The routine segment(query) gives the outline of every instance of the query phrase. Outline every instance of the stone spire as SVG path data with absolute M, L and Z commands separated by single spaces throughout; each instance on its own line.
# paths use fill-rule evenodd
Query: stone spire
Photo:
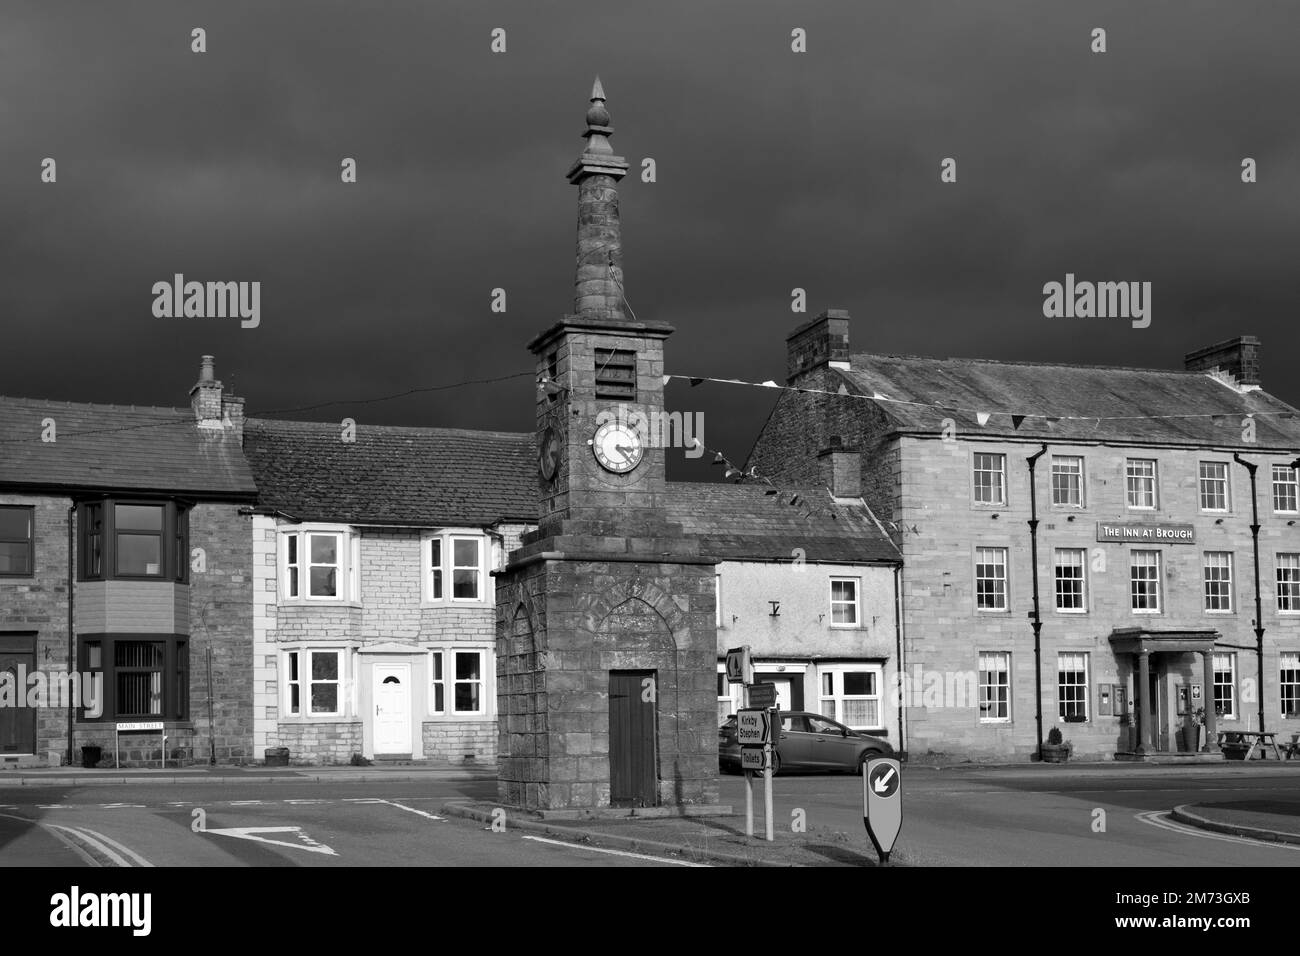
M 586 115 L 587 129 L 582 135 L 588 141 L 583 153 L 566 174 L 569 181 L 579 187 L 579 202 L 575 288 L 575 313 L 625 321 L 620 217 L 616 185 L 630 168 L 621 156 L 614 155 L 609 139 L 613 132 L 601 82 L 598 76 L 593 86 L 589 108 Z

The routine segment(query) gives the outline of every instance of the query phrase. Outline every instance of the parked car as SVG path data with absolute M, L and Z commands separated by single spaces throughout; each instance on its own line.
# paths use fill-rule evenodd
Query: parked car
M 774 758 L 774 772 L 791 771 L 837 771 L 860 773 L 864 762 L 874 756 L 889 756 L 895 752 L 888 740 L 853 729 L 816 713 L 781 711 L 781 728 Z M 719 766 L 723 772 L 740 772 L 741 747 L 736 738 L 736 716 L 732 715 L 719 728 Z

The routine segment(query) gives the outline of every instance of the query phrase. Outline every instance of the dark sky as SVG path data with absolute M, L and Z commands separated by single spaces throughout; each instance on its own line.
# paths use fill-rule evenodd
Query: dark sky
M 216 354 L 218 376 L 247 398 L 249 413 L 346 400 L 307 418 L 531 430 L 534 387 L 528 378 L 361 406 L 347 400 L 532 369 L 527 339 L 571 309 L 576 193 L 563 176 L 578 154 L 592 76 L 601 74 L 616 131 L 613 144 L 635 167 L 621 187 L 627 296 L 638 317 L 672 322 L 667 368 L 685 374 L 784 380 L 784 335 L 827 306 L 850 310 L 854 350 L 1180 368 L 1184 351 L 1241 333 L 1262 338 L 1264 387 L 1300 403 L 1293 367 L 1300 339 L 1296 257 L 1300 236 L 1299 3 L 1055 2 L 656 0 L 652 3 L 411 0 L 372 2 L 4 2 L 0 9 L 0 394 L 84 401 L 184 405 L 202 353 Z M 179 271 L 191 279 L 262 282 L 262 325 L 242 330 L 237 320 L 154 318 L 151 286 Z M 1153 282 L 1153 323 L 1042 317 L 1042 286 L 1070 272 L 1082 279 Z M 705 413 L 705 442 L 743 460 L 774 395 L 734 386 L 672 384 L 669 407 Z M 658 182 L 644 185 L 634 173 L 647 155 L 657 160 Z M 809 316 L 790 313 L 792 287 L 808 289 Z M 339 182 L 341 158 L 357 158 L 359 183 Z M 207 28 L 208 53 L 190 53 L 192 27 Z M 1257 159 L 1260 182 L 1241 184 L 1240 161 Z M 1090 30 L 1105 27 L 1109 52 L 1090 53 Z M 57 159 L 58 184 L 40 183 L 40 161 Z M 940 183 L 939 162 L 957 159 L 958 183 Z M 489 311 L 492 288 L 507 289 L 508 313 Z M 808 53 L 790 52 L 792 28 L 808 31 Z M 489 52 L 492 28 L 507 30 L 507 53 Z

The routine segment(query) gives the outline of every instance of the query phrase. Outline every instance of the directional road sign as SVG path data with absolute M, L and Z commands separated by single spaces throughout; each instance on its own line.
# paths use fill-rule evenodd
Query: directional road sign
M 742 709 L 737 712 L 737 742 L 743 746 L 756 746 L 770 743 L 772 739 L 771 728 L 771 719 L 769 711 L 765 709 Z
M 747 685 L 749 706 L 756 708 L 768 708 L 775 707 L 777 703 L 777 691 L 775 683 L 752 683 Z
M 765 747 L 744 747 L 741 751 L 741 766 L 742 770 L 760 771 L 765 770 L 771 765 L 768 759 L 770 748 Z
M 887 862 L 901 827 L 901 768 L 898 760 L 891 757 L 872 757 L 863 766 L 864 807 L 864 824 L 883 864 Z
M 748 680 L 752 680 L 752 670 L 750 660 L 750 647 L 746 645 L 739 648 L 729 649 L 726 656 L 726 672 L 729 683 L 744 683 Z

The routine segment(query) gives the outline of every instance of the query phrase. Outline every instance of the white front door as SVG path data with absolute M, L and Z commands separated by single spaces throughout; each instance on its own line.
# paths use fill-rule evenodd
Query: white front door
M 375 713 L 373 727 L 375 754 L 410 754 L 412 750 L 411 741 L 410 696 L 410 665 L 406 663 L 393 664 L 375 664 L 373 668 Z

